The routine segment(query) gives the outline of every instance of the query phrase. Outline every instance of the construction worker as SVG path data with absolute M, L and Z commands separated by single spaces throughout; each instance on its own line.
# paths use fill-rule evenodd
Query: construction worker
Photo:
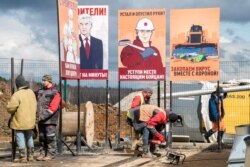
M 136 132 L 142 132 L 143 136 L 142 135 L 143 141 L 143 156 L 146 157 L 152 157 L 152 156 L 149 150 L 149 137 L 150 133 L 152 135 L 154 140 L 152 144 L 158 144 L 163 143 L 161 144 L 166 144 L 166 141 L 164 136 L 160 133 L 161 129 L 157 132 L 156 127 L 162 126 L 164 127 L 167 122 L 167 121 L 174 122 L 179 118 L 177 114 L 171 113 L 166 113 L 166 111 L 154 105 L 153 105 L 145 104 L 147 105 L 142 105 L 138 107 L 131 109 L 130 110 L 131 114 L 131 118 L 133 118 L 133 126 Z
M 209 100 L 209 117 L 211 122 L 212 120 L 212 129 L 211 129 L 207 132 L 206 132 L 204 136 L 207 142 L 210 143 L 210 141 L 209 137 L 217 131 L 218 131 L 217 140 L 217 141 L 221 147 L 221 143 L 223 136 L 223 135 L 226 129 L 225 128 L 223 120 L 225 113 L 223 104 L 223 100 L 227 97 L 227 93 L 221 93 L 222 91 L 223 90 L 219 89 L 211 94 L 211 96 Z M 218 97 L 218 93 L 217 91 L 219 91 L 219 95 Z M 219 123 L 219 128 L 218 126 Z
M 124 47 L 121 52 L 120 58 L 122 63 L 124 67 L 136 69 L 155 69 L 157 74 L 160 73 L 165 72 L 164 70 L 162 61 L 161 56 L 159 51 L 156 47 L 152 46 L 151 37 L 153 33 L 154 29 L 154 27 L 153 23 L 150 19 L 146 18 L 141 18 L 138 22 L 135 29 L 136 33 L 136 38 L 133 42 L 133 46 L 129 45 Z M 139 46 L 142 49 L 138 49 Z M 133 47 L 136 46 L 138 47 Z
M 42 79 L 42 83 L 43 87 L 42 88 L 38 90 L 37 94 L 38 106 L 38 112 L 37 110 L 38 118 L 39 140 L 41 146 L 40 150 L 40 154 L 36 159 L 39 161 L 48 161 L 54 159 L 57 154 L 57 135 L 56 128 L 58 121 L 59 113 L 60 95 L 58 91 L 52 82 L 52 76 L 50 75 L 44 75 Z
M 153 90 L 150 88 L 145 88 L 134 97 L 131 105 L 131 109 L 137 107 L 141 105 L 148 104 L 150 103 L 150 99 L 153 93 Z M 130 113 L 131 112 L 127 112 L 127 119 L 128 125 L 129 123 L 132 127 L 132 119 Z
M 135 108 L 136 107 L 144 104 L 148 104 L 150 103 L 150 99 L 153 93 L 153 90 L 149 88 L 146 88 L 144 89 L 134 97 L 131 105 L 131 108 Z
M 34 129 L 35 125 L 36 115 L 37 103 L 36 98 L 34 93 L 29 87 L 23 76 L 19 75 L 16 79 L 16 86 L 18 90 L 13 94 L 7 106 L 7 111 L 12 115 L 10 121 L 10 128 L 15 130 L 15 135 L 19 151 L 19 162 L 23 163 L 27 163 L 27 159 L 29 161 L 33 161 L 34 146 L 34 142 L 32 136 L 32 129 Z M 27 155 L 26 152 L 26 147 L 27 149 Z
M 131 105 L 131 108 L 135 108 L 142 105 L 147 104 L 151 103 L 150 102 L 150 97 L 152 96 L 153 92 L 153 90 L 149 88 L 145 88 L 134 97 Z M 144 125 L 142 122 L 142 127 L 144 127 L 143 129 L 139 131 L 135 131 L 134 140 L 136 142 L 136 141 L 140 141 L 140 134 L 142 134 L 142 136 L 145 132 L 145 136 L 148 136 L 149 131 L 148 130 Z M 127 123 L 133 127 L 133 119 L 130 114 L 132 112 L 127 112 Z M 136 143 L 135 142 L 135 147 L 137 145 Z

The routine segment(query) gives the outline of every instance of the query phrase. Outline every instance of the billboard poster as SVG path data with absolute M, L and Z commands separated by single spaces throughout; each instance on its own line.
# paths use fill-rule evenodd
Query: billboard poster
M 79 51 L 79 47 L 78 28 L 78 1 L 76 0 L 58 0 L 58 11 L 59 33 L 60 50 L 61 62 L 61 77 L 65 79 L 79 79 L 80 59 Z
M 178 9 L 170 11 L 170 81 L 183 80 L 206 81 L 219 81 L 219 32 L 220 12 L 220 8 L 205 8 L 201 9 Z
M 80 78 L 87 80 L 108 80 L 108 36 L 109 32 L 108 25 L 108 6 L 78 6 L 78 18 L 79 32 L 78 37 L 80 41 Z
M 139 9 L 134 10 L 119 10 L 118 13 L 118 60 L 119 76 L 119 80 L 157 80 L 155 81 L 165 80 L 166 58 L 166 13 L 165 9 Z

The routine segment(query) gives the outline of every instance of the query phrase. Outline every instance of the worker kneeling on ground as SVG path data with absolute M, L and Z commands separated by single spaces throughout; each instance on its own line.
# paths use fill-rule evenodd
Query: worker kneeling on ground
M 154 105 L 144 105 L 131 109 L 130 109 L 128 114 L 133 123 L 132 124 L 134 128 L 135 131 L 142 134 L 142 138 L 143 144 L 142 149 L 143 147 L 143 157 L 152 157 L 152 155 L 150 151 L 149 150 L 149 144 L 161 144 L 166 145 L 166 140 L 163 134 L 160 133 L 163 129 L 168 121 L 173 122 L 177 121 L 177 120 L 181 117 L 176 114 L 158 107 Z M 151 139 L 150 141 L 149 143 L 149 139 Z

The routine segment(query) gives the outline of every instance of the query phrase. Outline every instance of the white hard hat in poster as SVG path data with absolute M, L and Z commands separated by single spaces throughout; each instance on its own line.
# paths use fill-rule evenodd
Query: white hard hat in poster
M 161 80 L 165 80 L 166 63 L 166 13 L 165 9 L 144 9 L 140 10 L 119 10 L 118 15 L 118 60 L 119 76 L 119 80 L 155 80 L 159 81 Z

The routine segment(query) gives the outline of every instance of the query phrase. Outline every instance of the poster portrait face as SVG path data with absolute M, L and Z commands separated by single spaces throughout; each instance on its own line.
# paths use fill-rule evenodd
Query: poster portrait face
M 92 26 L 92 20 L 90 15 L 86 14 L 82 14 L 79 18 L 79 25 L 80 33 L 85 36 L 89 36 L 90 34 L 90 33 Z
M 151 38 L 152 32 L 151 30 L 137 30 L 137 33 L 139 38 L 142 42 L 143 43 L 149 42 Z

